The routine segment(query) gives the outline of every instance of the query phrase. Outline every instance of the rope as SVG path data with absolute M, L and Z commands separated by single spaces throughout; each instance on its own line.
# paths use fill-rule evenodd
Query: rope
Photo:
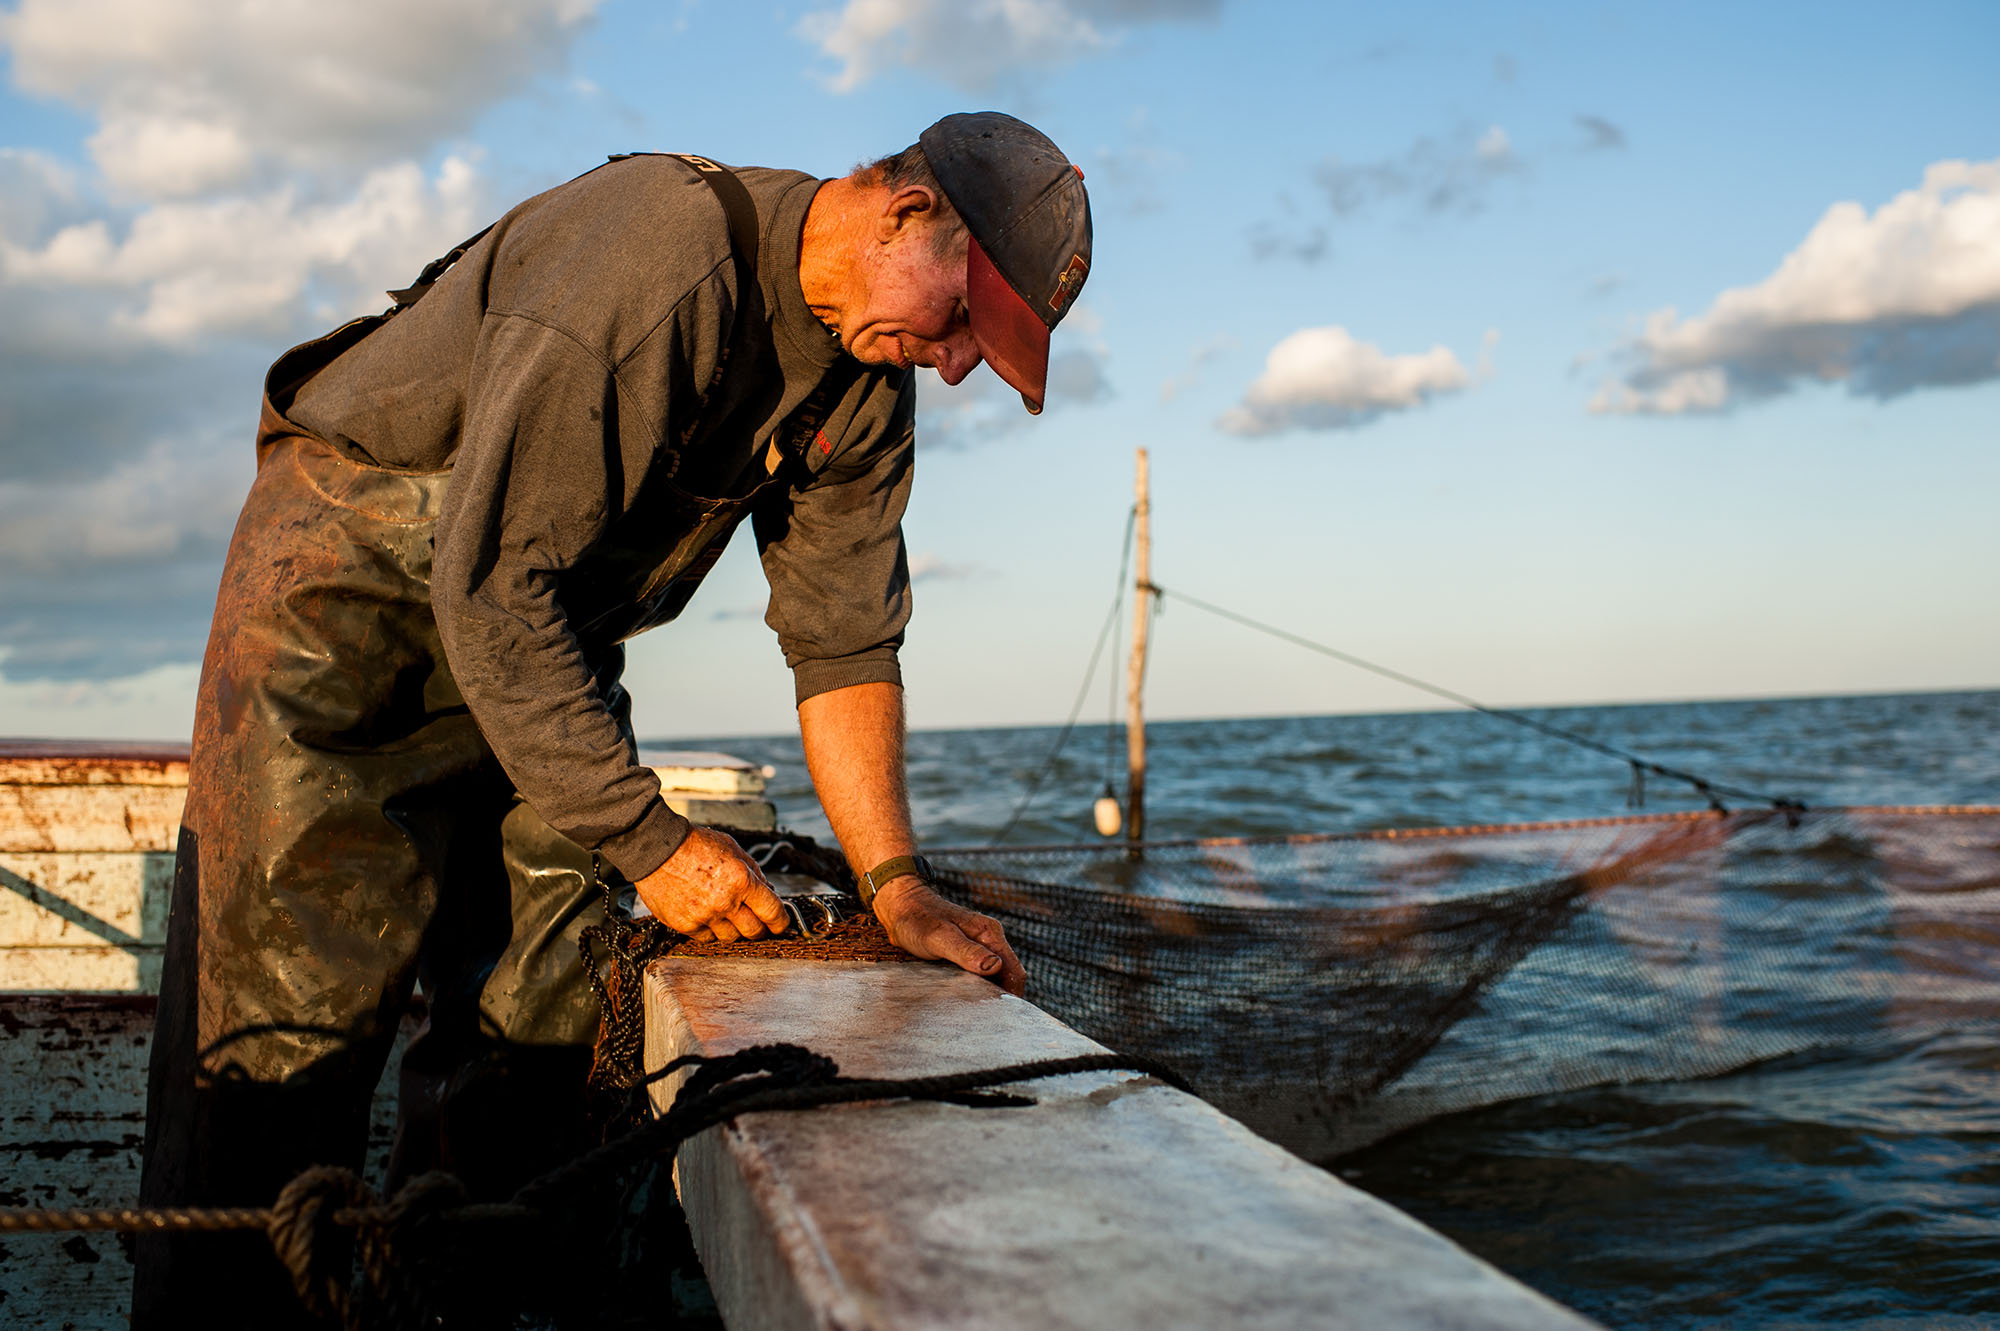
M 1106 674 L 1107 704 L 1102 761 L 1105 794 L 1114 794 L 1112 785 L 1116 761 L 1116 741 L 1119 729 L 1118 698 L 1119 652 L 1114 645 Z M 1128 512 L 1127 529 L 1110 617 L 1114 624 L 1123 618 L 1127 569 L 1132 551 L 1136 526 L 1137 508 L 1136 503 Z
M 1143 1057 L 1109 1053 L 1033 1061 L 962 1073 L 898 1079 L 857 1079 L 840 1077 L 832 1060 L 796 1045 L 773 1043 L 722 1056 L 686 1055 L 653 1074 L 649 1081 L 689 1066 L 699 1067 L 666 1114 L 551 1171 L 516 1193 L 516 1203 L 539 1206 L 595 1176 L 614 1173 L 653 1155 L 668 1155 L 689 1137 L 739 1114 L 810 1108 L 872 1100 L 944 1098 L 1008 1083 L 1087 1071 L 1137 1071 L 1185 1091 L 1188 1085 L 1168 1067 Z
M 60 1209 L 0 1208 L 0 1233 L 41 1233 L 83 1231 L 150 1233 L 215 1232 L 267 1228 L 272 1214 L 271 1208 L 128 1208 Z
M 267 1232 L 274 1253 L 290 1273 L 295 1293 L 313 1317 L 348 1325 L 352 1320 L 351 1250 L 342 1250 L 338 1271 L 333 1257 L 348 1235 L 337 1226 L 337 1214 L 371 1211 L 379 1201 L 372 1189 L 350 1170 L 323 1166 L 305 1170 L 285 1186 L 271 1211 Z
M 352 1170 L 318 1165 L 293 1178 L 270 1208 L 123 1208 L 92 1210 L 0 1209 L 0 1233 L 93 1230 L 178 1233 L 263 1228 L 305 1308 L 314 1316 L 350 1330 L 437 1325 L 439 1314 L 430 1293 L 443 1278 L 466 1270 L 450 1267 L 445 1237 L 469 1225 L 481 1230 L 472 1261 L 479 1261 L 492 1226 L 554 1221 L 575 1194 L 651 1157 L 671 1160 L 685 1140 L 740 1114 L 883 1100 L 944 1100 L 990 1108 L 1034 1104 L 1022 1096 L 974 1096 L 987 1087 L 1081 1072 L 1136 1071 L 1184 1091 L 1187 1086 L 1173 1071 L 1149 1059 L 1108 1053 L 1046 1059 L 945 1075 L 884 1079 L 842 1078 L 833 1059 L 796 1045 L 772 1043 L 721 1056 L 684 1055 L 646 1078 L 646 1082 L 692 1067 L 694 1071 L 664 1116 L 567 1162 L 523 1186 L 508 1203 L 467 1205 L 462 1183 L 443 1173 L 415 1177 L 385 1204 Z M 508 1274 L 497 1270 L 478 1274 L 488 1292 Z
M 599 1006 L 600 1020 L 586 1086 L 596 1127 L 606 1135 L 642 1124 L 650 1116 L 641 1091 L 644 1085 L 644 972 L 650 964 L 688 941 L 655 917 L 635 919 L 618 903 L 624 882 L 593 854 L 591 868 L 602 893 L 603 919 L 579 931 L 578 943 L 587 980 Z M 852 874 L 839 853 L 800 833 L 736 831 L 732 833 L 759 867 L 774 872 L 796 872 L 818 879 L 848 895 L 838 904 L 823 898 L 784 898 L 785 905 L 802 938 L 824 933 L 857 907 Z M 807 902 L 823 917 L 816 922 L 808 917 Z
M 1210 613 L 1444 699 L 1477 712 L 1622 761 L 1630 767 L 1633 779 L 1629 801 L 1636 808 L 1643 804 L 1646 773 L 1688 784 L 1717 812 L 1729 812 L 1721 797 L 1762 804 L 1793 816 L 1808 809 L 1803 802 L 1786 797 L 1773 796 L 1707 779 L 1699 775 L 1666 766 L 1621 748 L 1509 709 L 1490 706 L 1470 697 L 1314 641 L 1181 592 L 1154 585 L 1144 588 L 1159 597 L 1172 597 Z
M 387 1203 L 349 1168 L 315 1165 L 291 1179 L 270 1208 L 181 1207 L 38 1210 L 23 1208 L 0 1209 L 0 1232 L 41 1233 L 79 1231 L 181 1234 L 263 1230 L 303 1307 L 315 1318 L 355 1331 L 363 1327 L 416 1325 L 422 1320 L 425 1278 L 435 1266 L 425 1244 L 412 1238 L 436 1238 L 438 1218 L 529 1219 L 534 1213 L 518 1207 L 466 1207 L 464 1186 L 450 1174 L 432 1172 L 413 1178 Z
M 1099 662 L 1122 609 L 1126 574 L 1129 564 L 1137 513 L 1136 505 L 1129 511 L 1123 551 L 1113 602 L 1100 631 L 1072 709 L 1048 754 L 1031 779 L 1027 789 L 1006 823 L 988 845 L 997 846 L 1007 838 L 1031 804 L 1055 764 L 1078 720 Z M 1107 765 L 1112 731 L 1107 721 Z M 1115 668 L 1112 675 L 1115 691 Z

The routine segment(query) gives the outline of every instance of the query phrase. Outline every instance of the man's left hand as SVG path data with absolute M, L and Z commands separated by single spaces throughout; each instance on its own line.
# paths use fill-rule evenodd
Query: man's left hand
M 884 885 L 874 897 L 874 910 L 894 944 L 917 957 L 949 961 L 974 974 L 993 980 L 1009 993 L 1022 996 L 1025 988 L 1025 971 L 1006 940 L 1002 926 L 996 920 L 953 904 L 915 876 L 904 876 Z

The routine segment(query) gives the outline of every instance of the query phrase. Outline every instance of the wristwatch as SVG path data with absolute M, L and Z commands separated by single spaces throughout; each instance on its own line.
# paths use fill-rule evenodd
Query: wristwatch
M 892 858 L 859 876 L 857 886 L 863 905 L 872 910 L 875 897 L 880 888 L 898 877 L 915 876 L 928 885 L 935 885 L 936 872 L 928 859 L 920 855 L 906 855 Z

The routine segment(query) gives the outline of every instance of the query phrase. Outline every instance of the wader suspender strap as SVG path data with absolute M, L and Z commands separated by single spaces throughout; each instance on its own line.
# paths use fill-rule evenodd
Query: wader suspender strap
M 740 293 L 751 292 L 756 281 L 760 242 L 756 209 L 747 189 L 729 168 L 696 154 L 625 153 L 609 156 L 605 165 L 644 155 L 670 156 L 692 168 L 712 191 L 724 211 Z M 809 448 L 818 440 L 823 451 L 831 451 L 819 432 L 861 367 L 845 357 L 829 370 L 804 402 L 773 432 L 764 463 L 768 474 L 775 474 L 788 456 L 804 463 Z M 491 224 L 424 267 L 411 287 L 388 292 L 394 303 L 390 315 L 415 305 L 458 260 L 493 229 Z M 721 350 L 712 380 L 701 395 L 703 406 L 722 381 L 735 339 L 732 335 Z M 680 443 L 688 443 L 702 415 L 699 405 Z M 746 297 L 739 293 L 739 309 Z
M 759 233 L 755 208 L 746 188 L 731 170 L 707 158 L 692 154 L 627 153 L 611 156 L 609 163 L 644 155 L 665 155 L 685 163 L 710 188 L 724 212 L 737 281 L 736 325 L 722 344 L 709 383 L 702 389 L 696 408 L 681 431 L 675 454 L 668 460 L 669 476 L 678 471 L 681 454 L 692 440 L 707 412 L 708 403 L 722 384 L 742 327 L 741 315 L 756 289 Z
M 490 224 L 445 254 L 427 264 L 412 285 L 407 288 L 386 292 L 394 302 L 392 313 L 408 308 L 418 302 L 444 274 L 454 264 L 493 229 Z
M 678 158 L 697 171 L 715 193 L 725 213 L 740 286 L 754 279 L 758 250 L 758 233 L 755 209 L 747 191 L 731 171 L 709 159 L 691 154 L 660 154 Z M 415 305 L 462 256 L 494 229 L 489 225 L 425 266 L 411 286 L 388 292 L 397 311 Z M 634 157 L 653 154 L 629 153 L 608 156 L 606 165 Z
M 842 357 L 822 378 L 805 400 L 773 433 L 766 447 L 765 473 L 774 475 L 788 457 L 805 464 L 809 448 L 818 440 L 824 452 L 831 449 L 820 435 L 822 427 L 861 369 L 851 358 Z M 756 211 L 747 190 L 731 169 L 695 154 L 668 154 L 690 166 L 715 194 L 725 213 L 737 266 L 738 291 L 747 291 L 756 279 L 759 239 Z M 730 352 L 725 345 L 709 392 L 719 383 Z M 610 159 L 614 161 L 641 154 L 626 154 Z
M 756 278 L 759 255 L 759 231 L 755 207 L 746 188 L 731 170 L 704 157 L 692 154 L 665 154 L 683 162 L 693 169 L 714 193 L 724 212 L 735 262 L 740 292 L 749 290 Z M 635 154 L 628 154 L 610 159 L 616 161 Z

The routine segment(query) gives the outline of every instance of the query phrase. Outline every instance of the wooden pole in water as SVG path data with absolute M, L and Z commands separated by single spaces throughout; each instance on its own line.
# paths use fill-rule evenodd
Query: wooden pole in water
M 1128 802 L 1126 824 L 1128 843 L 1135 847 L 1143 839 L 1146 762 L 1143 703 L 1147 640 L 1153 588 L 1150 577 L 1150 518 L 1147 450 L 1136 449 L 1135 516 L 1135 583 L 1132 643 L 1128 664 Z

